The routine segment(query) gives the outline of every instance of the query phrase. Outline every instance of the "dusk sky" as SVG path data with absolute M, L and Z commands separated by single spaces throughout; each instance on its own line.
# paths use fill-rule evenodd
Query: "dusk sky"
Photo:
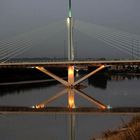
M 12 37 L 17 36 L 23 33 L 29 32 L 56 22 L 58 21 L 65 20 L 68 15 L 68 0 L 0 0 L 0 40 L 4 40 Z M 80 20 L 85 22 L 92 23 L 98 25 L 102 25 L 105 27 L 113 28 L 119 30 L 130 33 L 140 35 L 140 0 L 72 0 L 72 13 L 74 20 Z M 114 49 L 107 50 L 110 48 L 105 47 L 104 48 L 105 44 L 95 39 L 90 38 L 85 35 L 75 31 L 74 42 L 74 46 L 77 51 L 77 57 L 100 57 L 104 56 L 105 57 L 109 56 L 111 57 L 116 55 L 117 58 L 118 54 L 121 58 L 126 55 Z M 25 52 L 23 56 L 27 57 L 31 56 L 44 57 L 62 57 L 65 55 L 66 43 L 67 37 L 66 36 L 67 32 L 65 27 L 62 32 L 54 34 L 55 35 L 48 39 L 47 43 L 44 41 L 32 51 L 26 53 Z M 42 51 L 37 49 L 42 47 Z

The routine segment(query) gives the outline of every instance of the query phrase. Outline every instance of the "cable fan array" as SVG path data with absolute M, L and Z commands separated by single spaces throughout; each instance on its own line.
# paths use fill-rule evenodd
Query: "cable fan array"
M 95 38 L 109 45 L 108 46 L 116 49 L 132 57 L 134 58 L 132 59 L 140 59 L 140 36 L 133 34 L 125 32 L 111 28 L 109 28 L 102 26 L 96 25 L 91 23 L 87 23 L 82 21 L 76 20 L 74 23 L 74 28 L 87 35 L 92 38 Z M 61 21 L 54 23 L 26 33 L 7 39 L 0 41 L 0 62 L 6 62 L 26 52 L 31 51 L 31 48 L 34 49 L 35 45 L 45 40 L 46 42 L 50 40 L 50 36 L 51 37 L 57 33 L 65 29 L 64 27 L 66 27 L 66 21 Z
M 22 54 L 29 51 L 30 49 L 30 52 L 32 47 L 32 50 L 34 46 L 43 40 L 49 41 L 50 37 L 51 37 L 65 28 L 64 27 L 65 22 L 64 21 L 60 21 L 49 25 L 48 26 L 37 29 L 34 30 L 29 32 L 18 35 L 9 39 L 4 40 L 0 41 L 0 62 L 6 62 L 11 59 L 21 55 Z
M 110 28 L 105 28 L 107 27 L 97 25 L 90 23 L 85 22 L 77 20 L 76 22 L 75 20 L 75 28 L 81 32 L 82 32 L 91 37 L 91 38 L 95 38 L 107 44 L 108 44 L 108 46 L 119 50 L 120 51 L 127 54 L 131 56 L 133 56 L 133 58 L 138 59 L 140 58 L 140 36 L 133 34 L 132 34 L 118 30 Z

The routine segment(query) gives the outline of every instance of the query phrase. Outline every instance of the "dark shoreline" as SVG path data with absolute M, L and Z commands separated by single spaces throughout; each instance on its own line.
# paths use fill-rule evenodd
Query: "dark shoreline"
M 137 116 L 133 117 L 131 121 L 127 123 L 126 124 L 124 120 L 122 120 L 122 127 L 115 130 L 108 130 L 105 132 L 103 132 L 102 137 L 101 139 L 106 140 L 139 140 L 140 138 L 140 116 Z
M 1 68 L 0 71 L 0 83 L 4 83 L 19 82 L 27 81 L 40 80 L 48 80 L 52 79 L 52 78 L 45 74 L 34 68 Z M 49 70 L 55 74 L 61 77 L 65 77 L 67 73 L 65 68 L 60 70 L 61 69 L 54 68 L 56 69 L 52 68 L 47 68 L 47 70 Z

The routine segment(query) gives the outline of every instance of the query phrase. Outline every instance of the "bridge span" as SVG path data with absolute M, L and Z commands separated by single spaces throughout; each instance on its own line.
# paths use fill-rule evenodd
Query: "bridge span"
M 117 65 L 140 65 L 140 60 L 81 60 L 79 61 L 76 60 L 72 61 L 39 61 L 37 62 L 33 61 L 29 62 L 25 61 L 21 62 L 22 61 L 16 62 L 10 62 L 0 63 L 0 68 L 11 68 L 16 67 L 14 68 L 21 67 L 35 67 L 39 66 L 44 67 L 68 67 L 69 65 L 82 66 L 80 65 L 85 66 L 83 65 L 88 66 L 97 66 L 106 65 L 110 66 Z

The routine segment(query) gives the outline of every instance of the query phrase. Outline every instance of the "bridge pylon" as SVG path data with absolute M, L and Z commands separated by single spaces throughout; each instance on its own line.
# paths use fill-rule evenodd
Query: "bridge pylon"
M 74 54 L 73 39 L 73 21 L 71 7 L 71 0 L 69 0 L 69 12 L 67 20 L 67 24 L 68 34 L 68 59 L 69 61 L 73 61 L 74 59 Z

